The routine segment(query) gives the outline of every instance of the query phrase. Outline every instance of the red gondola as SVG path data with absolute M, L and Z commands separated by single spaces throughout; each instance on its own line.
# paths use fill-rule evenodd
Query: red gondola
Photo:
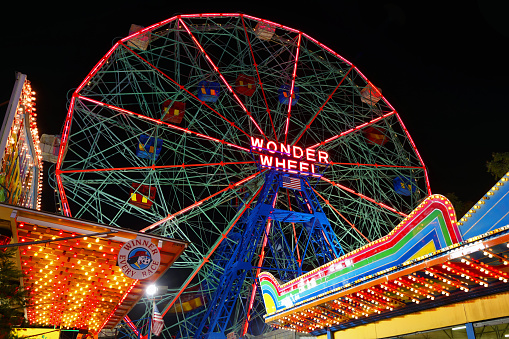
M 141 208 L 146 209 L 150 209 L 155 199 L 156 192 L 156 188 L 147 185 L 143 185 L 136 183 L 132 183 L 130 191 L 130 198 L 129 203 Z

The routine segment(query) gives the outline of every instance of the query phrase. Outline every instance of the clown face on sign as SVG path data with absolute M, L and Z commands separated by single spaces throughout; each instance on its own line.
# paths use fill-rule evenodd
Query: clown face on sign
M 144 269 L 149 266 L 152 261 L 152 259 L 150 254 L 145 248 L 141 248 L 137 247 L 130 251 L 127 260 L 127 262 L 133 269 L 140 270 Z
M 118 264 L 124 274 L 133 279 L 145 279 L 156 273 L 160 265 L 161 257 L 158 247 L 153 243 L 151 239 L 138 236 L 138 237 L 125 243 L 119 251 L 118 260 Z

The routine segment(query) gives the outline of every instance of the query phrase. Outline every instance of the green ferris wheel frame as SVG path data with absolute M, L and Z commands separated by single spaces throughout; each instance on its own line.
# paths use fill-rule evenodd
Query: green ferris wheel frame
M 273 22 L 243 14 L 217 14 L 179 15 L 142 29 L 118 41 L 95 66 L 73 93 L 63 129 L 61 147 L 55 172 L 62 210 L 65 215 L 192 241 L 192 245 L 173 267 L 191 272 L 167 297 L 164 315 L 189 286 L 202 284 L 213 270 L 207 262 L 233 225 L 256 199 L 256 194 L 263 184 L 264 172 L 251 145 L 253 138 L 284 145 L 327 152 L 330 160 L 321 175 L 308 177 L 345 251 L 350 251 L 383 236 L 431 193 L 425 166 L 398 113 L 376 87 L 349 61 L 305 33 Z M 278 229 L 290 239 L 294 249 L 299 248 L 295 225 L 282 224 Z M 279 204 L 292 209 L 290 200 L 282 197 Z M 302 255 L 310 267 L 318 263 L 311 257 Z

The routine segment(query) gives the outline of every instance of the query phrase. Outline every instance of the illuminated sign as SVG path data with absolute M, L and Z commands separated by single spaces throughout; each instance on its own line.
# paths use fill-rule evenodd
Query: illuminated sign
M 151 276 L 156 272 L 160 265 L 161 260 L 160 257 L 160 252 L 156 245 L 149 238 L 137 237 L 136 239 L 126 242 L 119 251 L 118 260 L 119 265 L 124 274 L 130 278 L 135 279 L 145 279 Z
M 10 204 L 24 207 L 40 209 L 40 204 L 42 185 L 42 158 L 39 144 L 38 129 L 36 123 L 35 93 L 32 89 L 31 85 L 24 74 L 17 73 L 17 78 L 0 132 L 0 151 L 2 160 L 0 166 L 0 202 L 5 202 Z
M 259 160 L 258 162 L 261 167 L 270 168 L 291 173 L 296 173 L 308 175 L 317 175 L 316 163 L 325 165 L 329 163 L 329 154 L 324 151 L 316 150 L 312 148 L 308 148 L 304 149 L 295 145 L 288 145 L 281 143 L 277 143 L 274 141 L 269 141 L 265 143 L 263 139 L 251 137 L 251 149 L 255 151 L 259 156 Z

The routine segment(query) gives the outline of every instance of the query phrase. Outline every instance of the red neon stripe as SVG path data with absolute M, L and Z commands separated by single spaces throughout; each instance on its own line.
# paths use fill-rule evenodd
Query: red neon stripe
M 312 190 L 325 202 L 327 206 L 331 207 L 342 219 L 350 225 L 352 229 L 353 229 L 369 243 L 370 241 L 367 237 L 358 230 L 352 222 L 351 222 L 344 216 L 327 200 L 319 193 L 314 189 Z
M 353 68 L 353 66 L 351 66 L 347 72 L 343 77 L 341 80 L 330 95 L 329 95 L 327 99 L 315 114 L 305 128 L 301 133 L 295 142 L 296 145 L 298 142 L 307 130 L 310 129 L 311 124 L 313 123 L 315 119 L 323 109 L 328 102 L 330 100 L 337 90 L 341 85 L 344 80 L 348 75 Z
M 428 195 L 432 194 L 429 182 L 428 174 L 423 161 L 416 147 L 414 142 L 399 115 L 400 114 L 396 114 L 396 116 L 400 124 L 407 136 L 410 142 L 420 161 L 424 168 L 425 178 L 426 183 L 428 191 Z
M 135 116 L 142 119 L 155 123 L 155 124 L 164 125 L 173 129 L 181 131 L 187 133 L 193 134 L 199 137 L 230 146 L 250 153 L 250 150 L 246 148 L 218 139 L 196 132 L 190 130 L 186 128 L 184 128 L 174 125 L 137 113 L 115 106 L 108 104 L 86 97 L 82 96 L 78 96 L 78 98 L 119 112 Z
M 275 141 L 278 142 L 277 134 L 274 126 L 269 107 L 266 96 L 264 91 L 263 86 L 257 65 L 252 47 L 247 31 L 244 20 L 244 15 L 242 14 L 240 15 L 244 30 L 245 34 L 250 50 L 253 61 L 253 64 L 255 68 L 260 86 L 261 93 L 262 93 L 266 108 L 272 128 L 274 135 Z
M 396 111 L 392 111 L 388 113 L 387 113 L 382 116 L 381 116 L 361 125 L 350 129 L 330 138 L 325 140 L 325 141 L 318 143 L 308 148 L 314 148 L 318 147 L 338 138 L 357 131 L 362 128 L 375 123 L 394 114 L 396 114 Z
M 116 310 L 120 307 L 122 303 L 128 295 L 130 292 L 138 282 L 140 280 L 134 280 L 127 290 L 126 291 L 123 296 L 111 312 L 104 322 L 97 331 L 96 333 L 99 333 L 103 328 L 109 320 L 114 314 Z
M 256 193 L 252 196 L 248 204 L 245 204 L 242 211 L 223 235 L 217 243 L 209 252 L 203 259 L 199 266 L 195 270 L 187 279 L 187 282 L 182 286 L 180 290 L 170 303 L 167 304 L 167 305 L 161 314 L 163 317 L 171 309 L 173 305 L 178 299 L 182 293 L 197 274 L 214 253 L 221 243 L 226 237 L 227 235 L 233 228 L 244 213 L 250 206 L 250 205 L 258 195 L 263 187 L 260 187 Z
M 260 274 L 265 255 L 265 247 L 268 241 L 268 235 L 272 224 L 270 219 L 269 221 L 268 219 L 262 243 L 261 251 L 260 253 L 255 278 Z M 251 312 L 253 306 L 257 288 L 257 284 L 253 282 L 252 286 L 252 290 L 250 299 L 247 310 L 245 323 L 243 328 L 243 332 L 242 337 L 246 334 L 248 329 Z M 272 203 L 273 209 L 277 200 L 277 192 Z
M 402 216 L 406 217 L 408 215 L 404 213 L 399 211 L 398 211 L 391 207 L 387 205 L 380 202 L 378 202 L 371 198 L 366 196 L 366 195 L 356 192 L 356 191 L 346 187 L 346 186 L 339 184 L 335 182 L 331 181 L 325 177 L 322 176 L 321 179 L 341 189 L 351 193 L 371 202 L 385 209 L 387 209 Z
M 179 20 L 195 44 L 200 50 L 204 55 L 206 59 L 211 66 L 218 75 L 235 99 L 244 112 L 249 116 L 251 120 L 255 125 L 255 126 L 265 138 L 267 138 L 260 127 L 256 122 L 252 116 L 252 115 L 247 109 L 240 99 L 236 94 L 233 89 L 228 83 L 218 68 L 195 37 L 192 33 L 188 27 L 181 18 Z
M 349 65 L 353 65 L 352 63 L 334 51 L 330 48 L 323 44 L 317 41 L 317 40 L 306 34 L 304 34 L 305 37 L 319 46 L 324 49 L 328 52 L 337 57 Z
M 147 64 L 155 70 L 160 74 L 178 86 L 202 104 L 208 108 L 224 120 L 230 125 L 234 127 L 247 136 L 249 137 L 251 136 L 241 129 L 241 128 L 231 121 L 229 121 L 226 117 L 222 115 L 216 110 L 201 100 L 194 94 L 188 90 L 182 85 L 181 85 L 176 81 L 167 75 L 152 64 L 131 49 L 125 45 L 121 45 L 124 47 L 141 60 Z
M 298 60 L 300 52 L 300 47 L 302 35 L 299 31 L 297 46 L 296 54 L 294 63 L 294 67 L 292 75 L 292 79 L 290 91 L 288 107 L 286 123 L 285 130 L 285 145 L 287 142 L 287 138 L 290 120 L 291 115 L 291 111 L 293 99 L 295 83 Z
M 420 166 L 408 166 L 388 165 L 373 164 L 359 163 L 349 163 L 333 162 L 328 163 L 331 165 L 335 165 L 354 166 L 361 166 L 387 168 L 398 168 L 417 169 L 424 169 L 424 167 Z
M 78 87 L 74 92 L 74 94 L 76 94 L 80 92 L 83 88 L 96 73 L 106 62 L 111 55 L 118 47 L 120 42 L 117 42 L 100 60 L 88 74 Z
M 290 32 L 301 34 L 298 30 L 291 28 L 287 26 L 282 25 L 268 20 L 263 19 L 248 15 L 243 15 L 246 17 L 255 21 L 258 21 L 264 23 L 268 23 L 269 25 L 278 27 L 285 30 L 292 31 Z
M 90 169 L 72 170 L 61 170 L 60 172 L 61 174 L 74 173 L 100 172 L 107 171 L 119 171 L 142 170 L 150 169 L 152 170 L 172 168 L 182 168 L 195 167 L 218 166 L 236 165 L 245 164 L 252 164 L 257 163 L 254 161 L 246 161 L 242 162 L 224 162 L 216 163 L 194 164 L 167 165 L 162 165 L 154 166 L 156 165 L 147 166 L 131 167 L 109 168 Z
M 129 317 L 128 316 L 127 314 L 125 317 L 124 315 L 124 320 L 127 324 L 134 332 L 138 337 L 139 333 L 136 327 Z
M 139 231 L 143 233 L 156 227 L 160 225 L 165 222 L 170 220 L 177 216 L 182 214 L 200 205 L 213 197 L 233 188 L 238 186 L 252 179 L 262 172 L 258 172 L 251 175 L 241 180 L 234 184 L 231 184 L 227 187 L 193 204 L 188 206 L 185 208 L 158 221 L 149 226 L 146 227 Z
M 68 140 L 69 136 L 71 123 L 72 119 L 76 96 L 76 91 L 72 97 L 68 110 L 65 122 L 64 123 L 58 159 L 57 160 L 55 172 L 57 184 L 63 211 L 64 215 L 68 217 L 72 216 L 66 196 L 65 192 L 60 175 L 60 170 L 67 145 Z
M 175 16 L 157 23 L 150 26 L 144 28 L 139 31 L 135 32 L 132 34 L 126 37 L 121 39 L 120 42 L 122 42 L 122 43 L 135 37 L 138 35 L 141 35 L 152 30 L 177 19 L 177 16 Z

